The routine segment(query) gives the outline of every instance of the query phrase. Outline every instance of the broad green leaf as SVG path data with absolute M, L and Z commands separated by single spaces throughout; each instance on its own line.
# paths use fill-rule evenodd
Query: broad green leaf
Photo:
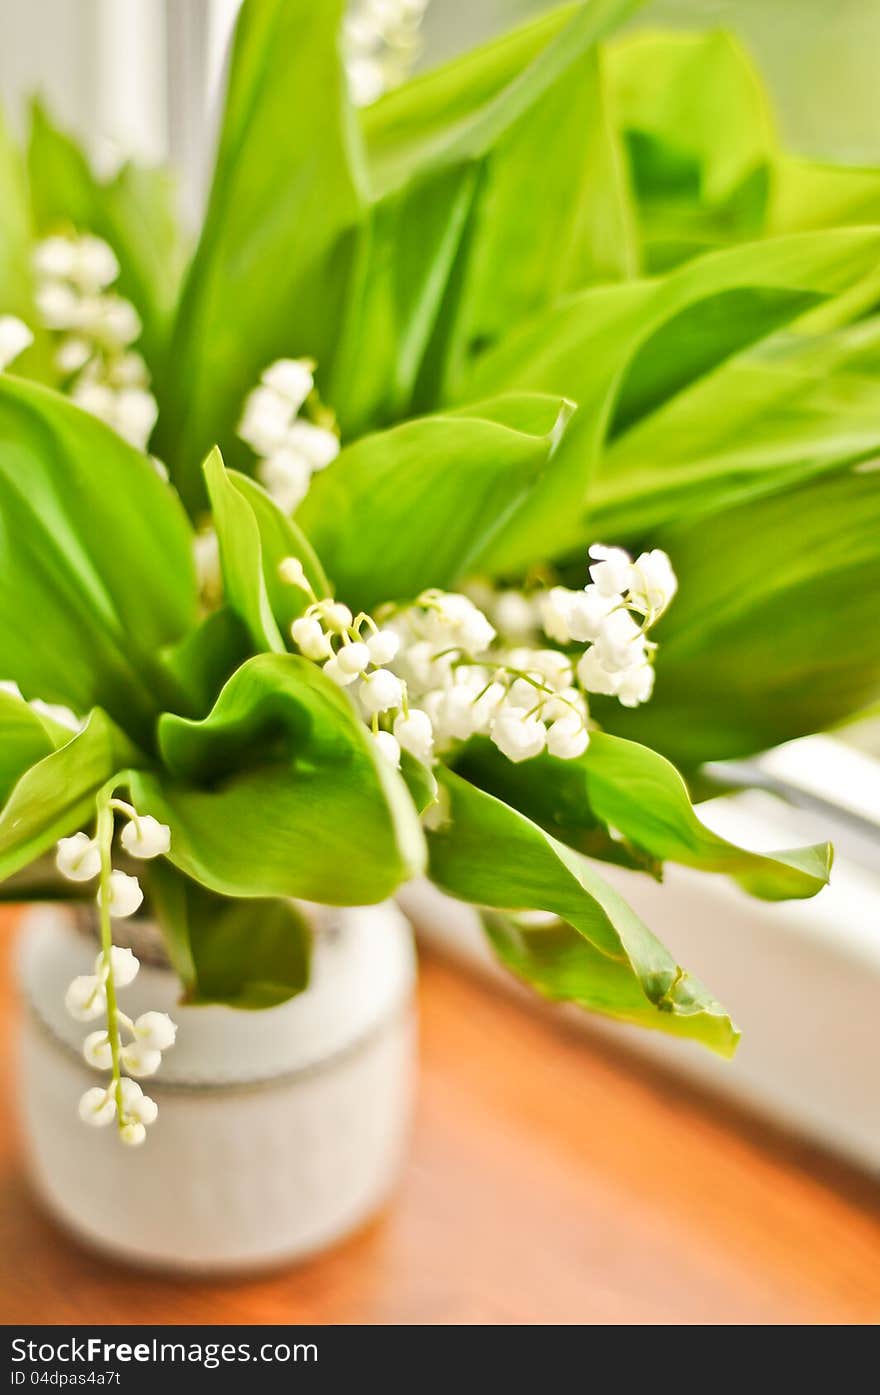
M 147 880 L 150 903 L 160 922 L 173 966 L 184 987 L 184 1002 L 193 1005 L 220 1003 L 239 1009 L 263 1009 L 287 1001 L 308 986 L 310 935 L 306 919 L 291 900 L 269 898 L 233 899 L 214 894 L 178 872 L 162 859 L 148 867 Z
M 468 779 L 514 807 L 559 838 L 587 854 L 627 864 L 638 865 L 657 871 L 666 860 L 732 877 L 751 894 L 767 900 L 811 897 L 827 883 L 832 856 L 829 844 L 769 854 L 756 854 L 731 844 L 701 823 L 692 807 L 686 785 L 674 766 L 649 748 L 602 732 L 593 732 L 587 752 L 577 760 L 561 760 L 547 755 L 513 766 L 487 742 L 474 743 L 457 767 Z
M 26 697 L 64 703 L 81 714 L 98 704 L 138 740 L 149 740 L 154 713 L 181 700 L 179 690 L 159 661 L 159 650 L 181 638 L 195 623 L 197 603 L 190 530 L 176 493 L 160 480 L 147 457 L 127 445 L 113 431 L 50 390 L 6 376 L 0 377 L 0 674 L 19 683 Z
M 233 673 L 253 652 L 253 645 L 245 624 L 229 606 L 225 605 L 209 613 L 177 644 L 162 652 L 161 661 L 187 699 L 188 709 L 196 716 L 203 716 L 210 710 L 220 690 Z
M 492 571 L 517 570 L 547 556 L 560 556 L 584 541 L 586 509 L 593 479 L 601 474 L 602 449 L 607 437 L 618 436 L 727 359 L 801 315 L 810 306 L 842 292 L 865 276 L 880 256 L 880 231 L 843 229 L 782 238 L 706 255 L 659 280 L 586 290 L 539 318 L 482 359 L 474 371 L 473 392 L 486 393 L 523 389 L 563 393 L 578 405 L 578 413 L 550 469 L 522 508 L 503 529 L 481 562 Z
M 58 838 L 76 832 L 93 821 L 95 812 L 94 798 L 99 788 L 121 768 L 138 758 L 138 753 L 123 734 L 100 709 L 94 709 L 83 730 L 39 760 L 22 774 L 7 796 L 0 812 L 0 880 L 4 880 L 46 852 Z
M 215 447 L 204 464 L 204 473 L 219 543 L 226 601 L 244 623 L 256 649 L 280 653 L 287 652 L 282 630 L 288 630 L 291 621 L 311 603 L 307 592 L 283 582 L 279 575 L 279 563 L 290 555 L 299 559 L 317 595 L 329 595 L 328 584 L 315 553 L 296 523 L 286 517 L 266 492 L 248 477 L 225 469 L 220 452 Z
M 504 522 L 529 493 L 553 454 L 570 415 L 570 406 L 558 398 L 533 394 L 514 394 L 440 416 L 421 418 L 366 437 L 343 450 L 337 460 L 315 478 L 297 517 L 348 603 L 368 610 L 383 600 L 413 597 L 427 586 L 447 586 L 468 573 Z
M 770 236 L 827 227 L 880 225 L 880 170 L 821 164 L 786 155 L 779 155 L 774 168 L 773 195 L 767 230 Z
M 19 697 L 0 690 L 0 800 L 5 800 L 20 776 L 28 769 L 70 739 L 71 733 L 69 729 L 33 709 Z
M 96 178 L 79 144 L 53 124 L 43 106 L 37 101 L 32 108 L 28 169 L 35 225 L 40 237 L 57 232 L 89 232 L 104 238 L 112 247 L 120 263 L 120 276 L 113 289 L 134 303 L 144 327 L 137 345 L 153 373 L 160 373 L 164 365 L 171 317 L 182 271 L 182 240 L 175 213 L 175 188 L 166 170 L 142 167 L 128 161 L 109 181 Z
M 880 376 L 875 359 L 880 348 L 880 321 L 864 321 L 834 335 L 777 337 L 750 353 L 737 357 L 671 400 L 610 444 L 590 488 L 590 518 L 598 535 L 620 538 L 648 536 L 660 524 L 694 513 L 714 512 L 757 495 L 787 487 L 809 477 L 873 455 L 880 449 Z
M 711 247 L 761 235 L 764 226 L 776 140 L 761 79 L 734 36 L 718 31 L 698 34 L 639 32 L 612 43 L 607 50 L 608 73 L 619 121 L 628 149 L 648 270 L 663 270 Z
M 438 801 L 438 784 L 432 769 L 425 765 L 406 751 L 401 751 L 401 774 L 417 810 L 420 814 Z
M 444 890 L 456 897 L 499 910 L 540 910 L 561 918 L 577 931 L 584 947 L 582 955 L 583 985 L 578 998 L 596 1011 L 697 1040 L 723 1055 L 732 1055 L 738 1035 L 725 1011 L 668 953 L 620 896 L 598 876 L 587 861 L 514 810 L 446 770 L 438 777 L 448 802 L 449 821 L 428 836 L 430 877 Z
M 245 459 L 234 433 L 244 398 L 267 365 L 281 356 L 311 356 L 325 373 L 330 368 L 355 248 L 354 231 L 363 209 L 360 147 L 338 49 L 342 0 L 245 0 L 240 12 L 233 47 L 226 104 L 210 199 L 200 241 L 188 274 L 177 317 L 170 371 L 163 386 L 158 453 L 168 462 L 188 508 L 195 511 L 205 503 L 199 464 L 213 445 L 219 443 L 227 460 Z
M 669 551 L 680 579 L 679 594 L 655 632 L 660 644 L 654 697 L 644 707 L 627 713 L 616 704 L 594 704 L 602 725 L 652 746 L 686 768 L 708 761 L 740 756 L 821 729 L 875 702 L 880 694 L 880 629 L 876 623 L 880 581 L 880 477 L 875 466 L 856 468 L 658 532 L 654 541 Z
M 383 899 L 422 866 L 423 844 L 416 813 L 403 781 L 379 753 L 347 696 L 312 663 L 295 655 L 261 655 L 246 662 L 226 684 L 209 716 L 199 723 L 166 714 L 160 722 L 159 739 L 166 772 L 129 772 L 135 805 L 172 826 L 171 861 L 213 891 L 232 896 L 291 896 L 336 904 L 372 903 Z

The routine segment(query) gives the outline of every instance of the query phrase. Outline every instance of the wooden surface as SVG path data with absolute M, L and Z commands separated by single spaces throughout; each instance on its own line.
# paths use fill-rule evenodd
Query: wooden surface
M 31 1198 L 11 1120 L 14 1065 L 7 1048 L 1 1051 L 4 1129 L 0 1165 L 1 1319 L 8 1323 L 132 1322 L 137 1323 L 705 1323 L 868 1323 L 880 1319 L 880 1210 L 877 1191 L 866 1179 L 777 1136 L 665 1078 L 551 1023 L 434 959 L 422 972 L 422 1089 L 410 1163 L 394 1205 L 368 1228 L 320 1260 L 257 1279 L 220 1283 L 167 1281 L 117 1268 L 84 1252 L 46 1220 Z M 10 1031 L 15 1020 L 6 976 L 0 1002 L 2 1030 Z

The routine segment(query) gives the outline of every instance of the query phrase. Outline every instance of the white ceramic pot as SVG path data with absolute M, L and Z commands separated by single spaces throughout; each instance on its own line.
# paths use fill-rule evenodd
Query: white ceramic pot
M 121 993 L 121 1006 L 132 1017 L 148 1009 L 169 1010 L 179 1026 L 177 1044 L 164 1055 L 161 1072 L 143 1085 L 159 1106 L 159 1116 L 141 1149 L 121 1147 L 112 1130 L 85 1127 L 76 1115 L 79 1096 L 98 1079 L 80 1058 L 80 1043 L 93 1024 L 74 1023 L 64 1011 L 64 990 L 74 975 L 92 970 L 96 945 L 64 908 L 40 908 L 27 914 L 18 958 L 25 1002 L 20 1069 L 21 1113 L 38 1192 L 57 1218 L 86 1242 L 141 1265 L 219 1272 L 298 1259 L 346 1235 L 380 1206 L 395 1182 L 408 1132 L 414 1079 L 414 953 L 409 925 L 394 904 L 390 905 L 325 912 L 318 915 L 310 987 L 291 1002 L 263 1012 L 177 1005 L 178 982 L 166 968 L 143 962 L 136 981 Z

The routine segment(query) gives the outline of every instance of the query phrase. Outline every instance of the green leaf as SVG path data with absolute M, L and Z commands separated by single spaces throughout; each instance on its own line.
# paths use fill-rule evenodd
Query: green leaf
M 148 868 L 147 881 L 150 904 L 159 919 L 174 968 L 185 988 L 184 1002 L 193 1005 L 219 1003 L 239 1009 L 262 1009 L 286 1002 L 309 985 L 310 932 L 303 915 L 291 901 L 271 898 L 232 899 L 214 894 L 178 872 L 163 859 Z
M 226 684 L 209 716 L 199 723 L 167 714 L 160 722 L 159 739 L 166 772 L 131 771 L 131 790 L 137 808 L 161 818 L 172 827 L 171 859 L 182 871 L 218 893 L 235 896 L 291 896 L 336 904 L 372 903 L 383 899 L 422 866 L 423 842 L 415 810 L 402 779 L 380 755 L 347 696 L 313 664 L 295 655 L 261 655 L 246 662 Z
M 364 438 L 343 450 L 337 459 L 316 478 L 297 516 L 346 600 L 367 611 L 383 600 L 412 597 L 428 585 L 445 587 L 470 571 L 505 520 L 526 497 L 553 454 L 570 415 L 570 406 L 558 398 L 532 394 L 513 394 L 440 416 L 421 418 Z
M 779 336 L 750 353 L 735 358 L 664 405 L 609 445 L 590 491 L 590 514 L 598 536 L 643 537 L 661 524 L 694 513 L 712 512 L 870 456 L 880 449 L 880 375 L 871 359 L 880 345 L 880 321 L 864 321 L 843 331 L 818 337 Z
M 457 767 L 467 778 L 537 822 L 549 832 L 583 852 L 627 865 L 626 852 L 631 851 L 630 864 L 657 871 L 666 860 L 734 878 L 750 894 L 768 900 L 812 897 L 828 882 L 832 853 L 829 844 L 769 854 L 752 853 L 721 838 L 700 822 L 691 804 L 686 785 L 675 767 L 649 748 L 602 732 L 593 732 L 587 753 L 575 760 L 561 760 L 547 755 L 513 766 L 487 742 L 474 743 Z
M 658 532 L 654 541 L 669 551 L 680 580 L 679 594 L 655 632 L 660 644 L 654 697 L 642 708 L 627 713 L 616 704 L 594 703 L 603 726 L 652 746 L 686 768 L 711 760 L 741 756 L 829 726 L 877 700 L 880 695 L 880 630 L 876 622 L 880 577 L 880 477 L 875 468 L 858 468 Z
M 48 717 L 37 712 L 20 698 L 10 693 L 0 691 L 0 800 L 5 800 L 20 776 L 28 769 L 70 739 L 70 730 Z
M 580 941 L 578 1000 L 604 1014 L 696 1040 L 725 1056 L 733 1053 L 738 1035 L 725 1011 L 694 978 L 682 970 L 621 897 L 598 876 L 584 858 L 562 845 L 518 812 L 445 770 L 439 777 L 448 802 L 449 822 L 428 836 L 431 879 L 451 895 L 499 910 L 537 909 L 558 917 L 576 931 Z
M 22 774 L 6 798 L 0 813 L 0 882 L 39 858 L 59 838 L 70 834 L 91 823 L 95 813 L 94 797 L 100 787 L 122 767 L 137 759 L 139 754 L 123 734 L 99 708 L 91 712 L 84 729 L 44 756 Z
M 229 606 L 224 605 L 209 614 L 177 644 L 162 652 L 160 660 L 186 698 L 193 716 L 203 716 L 209 710 L 223 685 L 246 659 L 252 656 L 253 648 L 250 636 L 244 624 Z
M 99 704 L 136 739 L 149 741 L 155 712 L 180 700 L 179 691 L 159 662 L 158 651 L 182 637 L 195 623 L 197 602 L 190 530 L 176 494 L 159 479 L 149 460 L 120 439 L 113 431 L 52 391 L 5 376 L 0 377 L 0 674 L 19 683 L 27 697 L 64 703 L 80 714 Z
M 496 572 L 519 570 L 542 558 L 562 555 L 584 542 L 586 509 L 593 479 L 602 479 L 602 449 L 609 432 L 621 433 L 731 356 L 797 317 L 822 298 L 838 295 L 865 276 L 880 255 L 880 232 L 844 229 L 782 238 L 706 255 L 659 280 L 586 290 L 530 324 L 480 361 L 473 375 L 472 391 L 484 393 L 522 389 L 563 393 L 578 405 L 577 416 L 556 458 L 524 508 L 511 519 L 495 541 L 484 563 Z
M 35 224 L 39 236 L 71 231 L 96 233 L 110 244 L 119 260 L 120 274 L 114 289 L 136 306 L 144 328 L 136 347 L 156 375 L 164 369 L 170 323 L 182 269 L 182 240 L 175 213 L 175 186 L 166 170 L 143 167 L 128 161 L 109 181 L 97 179 L 79 145 L 53 124 L 41 103 L 35 102 L 32 108 L 28 169 Z
M 354 230 L 362 215 L 360 149 L 339 54 L 340 0 L 244 0 L 236 29 L 225 110 L 208 211 L 179 307 L 169 374 L 163 384 L 159 447 L 190 511 L 204 506 L 204 487 L 198 464 L 216 442 L 228 460 L 246 459 L 234 431 L 244 398 L 269 362 L 283 356 L 310 356 L 329 372 L 354 252 Z
M 750 59 L 733 36 L 722 31 L 697 34 L 644 32 L 627 36 L 609 46 L 606 58 L 619 121 L 627 144 L 649 270 L 663 270 L 711 247 L 761 235 L 764 228 L 776 141 L 763 85 Z

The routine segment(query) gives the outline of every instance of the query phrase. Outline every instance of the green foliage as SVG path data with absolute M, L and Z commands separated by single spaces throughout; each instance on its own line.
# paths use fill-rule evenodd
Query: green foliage
M 829 875 L 825 846 L 759 857 L 725 843 L 699 823 L 675 767 L 743 754 L 842 719 L 878 700 L 880 559 L 880 287 L 880 173 L 816 166 L 783 150 L 759 80 L 742 50 L 725 34 L 612 34 L 638 7 L 629 0 L 570 4 L 406 84 L 358 114 L 351 109 L 341 59 L 342 0 L 244 0 L 237 26 L 210 201 L 187 268 L 166 174 L 128 165 L 111 181 L 97 179 L 78 146 L 35 106 L 26 161 L 0 126 L 0 310 L 34 322 L 30 261 L 34 237 L 69 229 L 104 236 L 120 260 L 119 291 L 136 305 L 161 414 L 153 444 L 172 472 L 169 487 L 142 455 L 51 391 L 6 374 L 0 380 L 0 677 L 90 718 L 76 737 L 11 695 L 0 693 L 0 876 L 17 878 L 61 836 L 89 823 L 95 792 L 108 778 L 128 783 L 136 805 L 172 826 L 171 861 L 144 872 L 189 1000 L 260 1007 L 284 1000 L 307 983 L 309 938 L 290 896 L 345 904 L 381 900 L 424 864 L 419 812 L 430 809 L 430 873 L 441 887 L 481 905 L 499 958 L 543 993 L 731 1052 L 737 1035 L 727 1015 L 594 872 L 587 856 L 660 874 L 665 859 L 733 877 L 754 896 L 814 895 Z M 457 774 L 403 757 L 400 775 L 383 760 L 346 694 L 288 647 L 290 626 L 310 597 L 278 576 L 282 557 L 298 557 L 315 593 L 369 609 L 481 573 L 512 580 L 562 574 L 596 538 L 669 551 L 681 589 L 661 628 L 655 699 L 633 712 L 598 699 L 592 709 L 604 726 L 581 759 L 508 762 L 483 741 L 456 754 Z M 337 414 L 344 447 L 290 520 L 248 473 L 255 463 L 235 434 L 245 396 L 278 357 L 313 357 L 322 398 Z M 199 604 L 186 512 L 209 512 L 220 548 L 224 604 L 207 616 Z M 52 382 L 47 342 L 39 337 L 15 372 Z M 554 914 L 540 928 L 517 915 L 526 907 Z

